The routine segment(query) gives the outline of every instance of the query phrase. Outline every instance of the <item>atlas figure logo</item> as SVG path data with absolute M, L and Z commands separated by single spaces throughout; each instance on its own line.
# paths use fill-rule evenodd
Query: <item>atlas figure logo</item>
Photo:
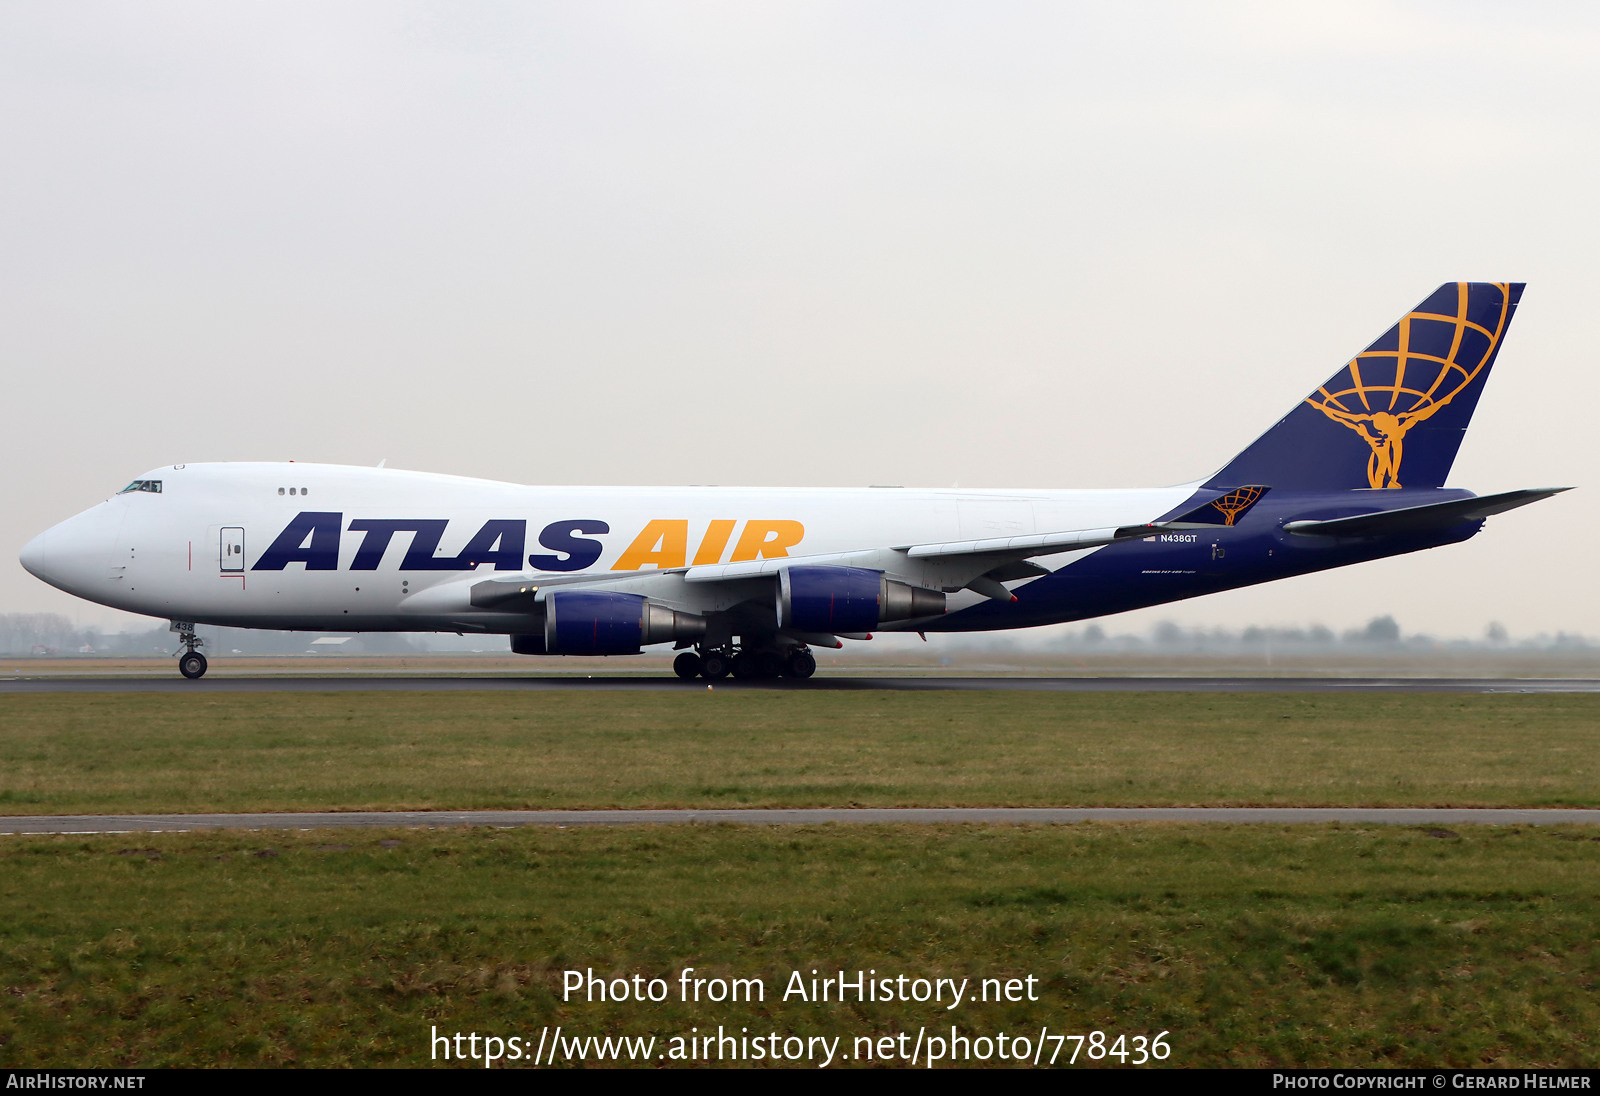
M 547 552 L 528 554 L 524 563 L 528 523 L 520 519 L 494 519 L 484 522 L 458 555 L 438 556 L 437 550 L 449 524 L 448 519 L 355 519 L 345 526 L 343 512 L 299 512 L 251 569 L 257 571 L 282 571 L 291 563 L 301 563 L 307 571 L 338 571 L 343 531 L 364 534 L 348 568 L 353 571 L 377 571 L 396 534 L 409 533 L 412 537 L 398 568 L 403 571 L 470 571 L 489 563 L 495 571 L 522 571 L 528 567 L 545 572 L 580 571 L 592 566 L 603 554 L 604 544 L 593 537 L 610 533 L 610 524 L 600 519 L 570 519 L 551 522 L 542 528 L 537 543 Z M 711 520 L 692 557 L 693 565 L 720 563 L 730 541 L 735 544 L 729 562 L 785 557 L 802 541 L 805 530 L 799 521 L 783 519 L 745 521 L 736 541 L 733 536 L 737 520 Z M 682 568 L 689 565 L 689 519 L 656 519 L 649 521 L 612 566 L 612 571 Z
M 1511 316 L 1512 301 L 1509 283 L 1456 283 L 1453 315 L 1432 310 L 1440 301 L 1440 292 L 1402 319 L 1389 335 L 1349 362 L 1346 367 L 1305 402 L 1359 434 L 1370 448 L 1367 475 L 1370 488 L 1399 488 L 1406 432 L 1446 407 L 1458 395 L 1469 388 L 1492 359 Z M 1498 307 L 1489 303 L 1494 330 L 1469 318 L 1469 304 L 1481 315 L 1487 302 L 1470 300 L 1475 289 L 1480 295 L 1498 293 Z

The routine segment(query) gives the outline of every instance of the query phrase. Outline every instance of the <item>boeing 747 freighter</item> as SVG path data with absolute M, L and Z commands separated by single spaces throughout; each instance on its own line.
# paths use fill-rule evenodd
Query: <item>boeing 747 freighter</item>
M 1480 495 L 1443 486 L 1521 295 L 1518 283 L 1452 283 L 1443 285 L 1219 471 L 1201 481 L 1165 488 L 1122 490 L 635 488 L 538 487 L 397 470 L 286 463 L 177 464 L 144 472 L 110 499 L 42 533 L 24 548 L 20 561 L 34 576 L 71 594 L 118 609 L 168 619 L 181 638 L 180 672 L 193 679 L 207 672 L 196 625 L 343 631 L 445 631 L 508 634 L 512 651 L 530 655 L 623 655 L 662 643 L 681 650 L 673 666 L 683 678 L 812 676 L 812 650 L 890 629 L 926 632 L 1009 629 L 1084 619 L 1467 540 L 1487 517 L 1550 496 L 1561 487 Z

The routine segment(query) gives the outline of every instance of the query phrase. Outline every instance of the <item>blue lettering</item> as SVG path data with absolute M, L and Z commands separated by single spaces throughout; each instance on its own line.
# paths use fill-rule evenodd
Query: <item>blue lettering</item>
M 573 534 L 603 534 L 609 532 L 609 524 L 597 519 L 579 519 L 551 523 L 541 532 L 539 542 L 542 547 L 566 556 L 537 554 L 530 555 L 527 560 L 533 568 L 545 571 L 578 571 L 591 565 L 602 555 L 603 545 L 598 541 L 582 539 Z
M 349 530 L 353 532 L 362 532 L 366 534 L 351 563 L 350 570 L 377 570 L 394 534 L 401 531 L 417 532 L 420 527 L 419 523 L 401 520 L 385 519 L 361 519 L 350 522 Z
M 525 548 L 526 522 L 521 520 L 489 520 L 471 539 L 458 558 L 463 570 L 471 570 L 484 563 L 493 563 L 495 571 L 519 571 L 523 568 L 522 559 Z
M 469 569 L 458 557 L 436 557 L 435 553 L 448 521 L 443 519 L 418 520 L 415 524 L 416 529 L 410 547 L 400 565 L 401 571 L 416 570 L 428 570 L 443 571 Z
M 364 534 L 349 566 L 352 571 L 378 571 L 396 533 L 412 533 L 412 539 L 400 563 L 400 570 L 445 571 L 470 571 L 488 563 L 497 571 L 521 571 L 527 536 L 527 522 L 514 519 L 486 520 L 458 556 L 435 555 L 449 523 L 447 519 L 355 519 L 347 525 L 350 532 Z M 255 564 L 253 570 L 283 570 L 289 563 L 302 562 L 308 570 L 337 570 L 343 514 L 336 512 L 302 512 L 294 518 Z M 577 571 L 592 565 L 604 551 L 602 543 L 577 535 L 609 533 L 609 524 L 594 518 L 553 522 L 541 531 L 539 545 L 557 554 L 527 556 L 528 564 L 540 570 Z
M 400 565 L 400 570 L 466 570 L 472 567 L 459 557 L 436 557 L 435 552 L 448 524 L 447 519 L 360 519 L 350 523 L 349 530 L 366 534 L 351 564 L 350 570 L 377 570 L 395 532 L 412 532 L 412 541 Z
M 290 523 L 255 564 L 253 570 L 283 570 L 290 562 L 302 562 L 307 570 L 337 570 L 342 520 L 342 512 L 301 512 Z

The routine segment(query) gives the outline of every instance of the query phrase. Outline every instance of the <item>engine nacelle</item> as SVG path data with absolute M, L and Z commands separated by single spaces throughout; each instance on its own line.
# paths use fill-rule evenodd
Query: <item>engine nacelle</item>
M 512 636 L 512 652 L 522 654 L 605 655 L 638 653 L 642 645 L 699 638 L 706 630 L 705 618 L 692 614 L 680 613 L 640 595 L 576 590 L 548 592 L 544 598 L 544 633 Z
M 941 614 L 946 610 L 944 593 L 890 580 L 878 571 L 861 568 L 818 565 L 798 565 L 780 570 L 777 603 L 778 624 L 781 628 L 818 633 L 866 632 L 884 622 Z
M 540 633 L 512 635 L 510 639 L 510 648 L 512 653 L 522 655 L 545 655 L 549 653 L 546 648 L 544 634 Z

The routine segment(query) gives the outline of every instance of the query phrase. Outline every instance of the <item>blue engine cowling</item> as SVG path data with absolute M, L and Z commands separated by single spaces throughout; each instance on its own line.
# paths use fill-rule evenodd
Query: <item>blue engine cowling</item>
M 642 645 L 695 638 L 705 633 L 705 619 L 693 614 L 681 613 L 651 601 L 645 596 L 621 593 L 575 590 L 550 592 L 544 596 L 544 633 L 512 636 L 512 651 L 521 654 L 605 655 L 638 653 Z
M 882 572 L 862 568 L 801 564 L 780 570 L 777 609 L 779 628 L 816 633 L 856 633 L 868 631 L 883 622 L 942 614 L 945 610 L 945 596 L 942 592 L 913 586 L 887 579 Z
M 541 632 L 532 634 L 515 634 L 510 637 L 510 648 L 513 653 L 523 655 L 544 655 L 548 653 L 545 644 L 545 637 Z

